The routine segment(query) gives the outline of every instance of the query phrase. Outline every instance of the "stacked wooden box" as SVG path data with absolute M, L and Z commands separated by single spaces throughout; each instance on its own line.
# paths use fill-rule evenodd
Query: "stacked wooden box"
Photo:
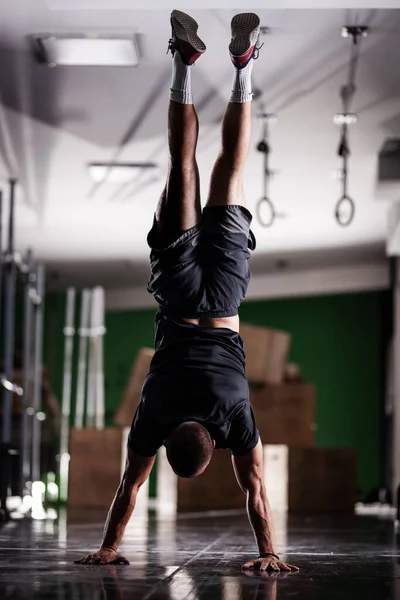
M 274 511 L 288 510 L 292 512 L 353 512 L 356 500 L 356 483 L 357 473 L 355 453 L 350 449 L 304 448 L 265 444 L 263 447 L 265 483 L 270 504 Z M 172 472 L 167 461 L 164 448 L 159 450 L 157 478 L 158 484 L 158 496 L 161 507 L 180 512 L 192 512 L 212 510 L 223 510 L 245 508 L 245 498 L 237 483 L 232 469 L 230 452 L 224 451 L 215 451 L 212 461 L 202 476 L 192 479 L 177 478 Z
M 115 428 L 93 429 L 72 429 L 70 433 L 70 456 L 68 490 L 68 507 L 74 509 L 108 509 L 110 506 L 119 485 L 125 466 L 129 428 Z M 146 482 L 139 493 L 135 509 L 136 514 L 141 515 L 148 512 L 148 482 Z
M 250 391 L 250 398 L 262 442 L 266 444 L 284 444 L 290 446 L 311 447 L 315 446 L 315 410 L 316 396 L 315 387 L 303 381 L 285 382 L 285 369 L 290 346 L 291 338 L 289 334 L 285 332 L 242 324 L 240 328 L 240 333 L 243 339 L 246 356 L 246 369 Z

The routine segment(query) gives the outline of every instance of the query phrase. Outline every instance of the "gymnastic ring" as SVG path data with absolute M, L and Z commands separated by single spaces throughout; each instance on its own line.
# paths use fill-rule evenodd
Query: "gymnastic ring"
M 256 212 L 257 218 L 261 226 L 267 228 L 272 226 L 274 222 L 276 217 L 276 213 L 273 204 L 268 197 L 264 196 L 258 202 L 256 206 Z M 267 221 L 263 221 L 261 217 L 261 211 L 263 204 L 267 205 L 270 211 L 270 219 Z
M 344 194 L 339 200 L 336 205 L 335 210 L 335 217 L 339 225 L 343 227 L 346 227 L 350 225 L 354 218 L 355 212 L 355 204 L 353 200 L 348 196 Z M 342 205 L 347 202 L 349 204 L 350 210 L 349 216 L 346 220 L 342 220 L 340 216 L 340 209 Z

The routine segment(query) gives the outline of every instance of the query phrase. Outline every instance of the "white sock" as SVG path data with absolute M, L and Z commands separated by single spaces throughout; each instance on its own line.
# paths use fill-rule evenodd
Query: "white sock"
M 173 69 L 170 93 L 170 99 L 177 103 L 186 104 L 193 104 L 193 98 L 191 90 L 191 71 L 192 65 L 186 65 L 182 60 L 178 51 L 175 51 L 173 58 Z
M 243 103 L 251 101 L 253 96 L 252 91 L 252 87 L 251 76 L 254 60 L 255 59 L 251 59 L 247 65 L 242 69 L 238 69 L 234 66 L 234 74 L 230 102 L 235 103 Z

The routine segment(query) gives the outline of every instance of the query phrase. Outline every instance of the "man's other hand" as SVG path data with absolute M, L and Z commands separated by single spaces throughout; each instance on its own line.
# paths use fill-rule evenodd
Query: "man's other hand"
M 74 561 L 75 564 L 89 564 L 104 565 L 108 564 L 127 565 L 131 564 L 126 558 L 119 554 L 114 550 L 110 548 L 102 548 L 97 552 L 86 556 Z
M 267 570 L 279 572 L 281 571 L 288 572 L 295 571 L 293 572 L 298 572 L 299 568 L 295 566 L 288 564 L 284 563 L 283 561 L 279 560 L 272 556 L 268 556 L 264 558 L 259 558 L 245 563 L 242 567 L 243 570 L 252 570 L 267 571 Z

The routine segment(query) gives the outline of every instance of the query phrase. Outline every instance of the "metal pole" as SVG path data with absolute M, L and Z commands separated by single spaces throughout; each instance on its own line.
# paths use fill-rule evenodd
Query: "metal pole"
M 95 340 L 94 336 L 95 326 L 95 318 L 94 293 L 92 290 L 91 295 L 90 313 L 89 336 L 89 348 L 88 371 L 87 394 L 86 419 L 86 428 L 95 428 L 96 397 L 96 386 L 95 363 Z
M 84 289 L 82 293 L 81 306 L 81 319 L 79 332 L 79 348 L 78 367 L 77 390 L 75 416 L 75 429 L 82 429 L 83 425 L 83 419 L 85 403 L 86 380 L 87 360 L 87 347 L 89 327 L 89 318 L 91 294 L 90 290 Z
M 76 293 L 74 288 L 69 288 L 67 294 L 66 320 L 64 329 L 65 341 L 64 364 L 63 382 L 62 403 L 62 414 L 60 444 L 60 500 L 66 502 L 68 493 L 69 451 L 69 431 L 71 398 L 72 364 L 73 349 L 75 332 L 74 324 L 75 320 L 75 301 Z
M 7 382 L 11 382 L 13 378 L 14 352 L 14 329 L 15 307 L 16 268 L 14 260 L 14 208 L 15 190 L 16 180 L 10 180 L 10 201 L 8 231 L 8 241 L 7 250 L 8 258 L 6 267 L 5 286 L 4 321 L 4 377 Z M 3 399 L 3 416 L 2 439 L 3 443 L 10 443 L 11 438 L 12 398 L 12 391 L 11 386 L 9 383 L 6 388 L 4 385 L 2 391 Z
M 31 295 L 32 285 L 35 281 L 36 276 L 33 272 L 33 254 L 31 250 L 28 250 L 26 258 L 28 269 L 24 292 L 24 323 L 23 346 L 23 393 L 20 446 L 20 496 L 24 494 L 26 485 L 31 473 L 31 466 L 30 461 L 31 455 L 30 451 L 32 431 L 32 414 L 29 414 L 28 410 L 32 405 L 32 309 L 33 305 Z
M 41 423 L 40 412 L 42 397 L 42 382 L 43 370 L 42 365 L 43 355 L 43 321 L 44 303 L 45 281 L 45 270 L 43 264 L 38 264 L 37 269 L 36 289 L 37 297 L 35 315 L 35 320 L 34 339 L 35 343 L 34 352 L 33 377 L 33 405 L 34 413 L 32 432 L 32 467 L 31 472 L 32 482 L 40 480 L 41 473 L 40 468 Z
M 3 219 L 2 221 L 3 205 L 2 190 L 0 190 L 0 313 L 1 315 L 2 294 L 2 290 L 3 268 L 3 237 L 2 233 L 3 229 Z
M 393 294 L 394 325 L 393 342 L 393 360 L 392 364 L 393 370 L 393 442 L 392 466 L 393 464 L 392 496 L 395 502 L 397 492 L 400 486 L 400 261 L 397 257 L 395 269 L 395 280 Z
M 105 411 L 104 402 L 104 382 L 103 359 L 103 337 L 105 332 L 104 313 L 105 309 L 104 288 L 98 286 L 94 291 L 94 308 L 96 316 L 96 328 L 97 328 L 95 340 L 96 352 L 95 371 L 96 383 L 96 395 L 95 399 L 96 403 L 96 412 L 95 423 L 96 429 L 104 429 L 104 415 Z

